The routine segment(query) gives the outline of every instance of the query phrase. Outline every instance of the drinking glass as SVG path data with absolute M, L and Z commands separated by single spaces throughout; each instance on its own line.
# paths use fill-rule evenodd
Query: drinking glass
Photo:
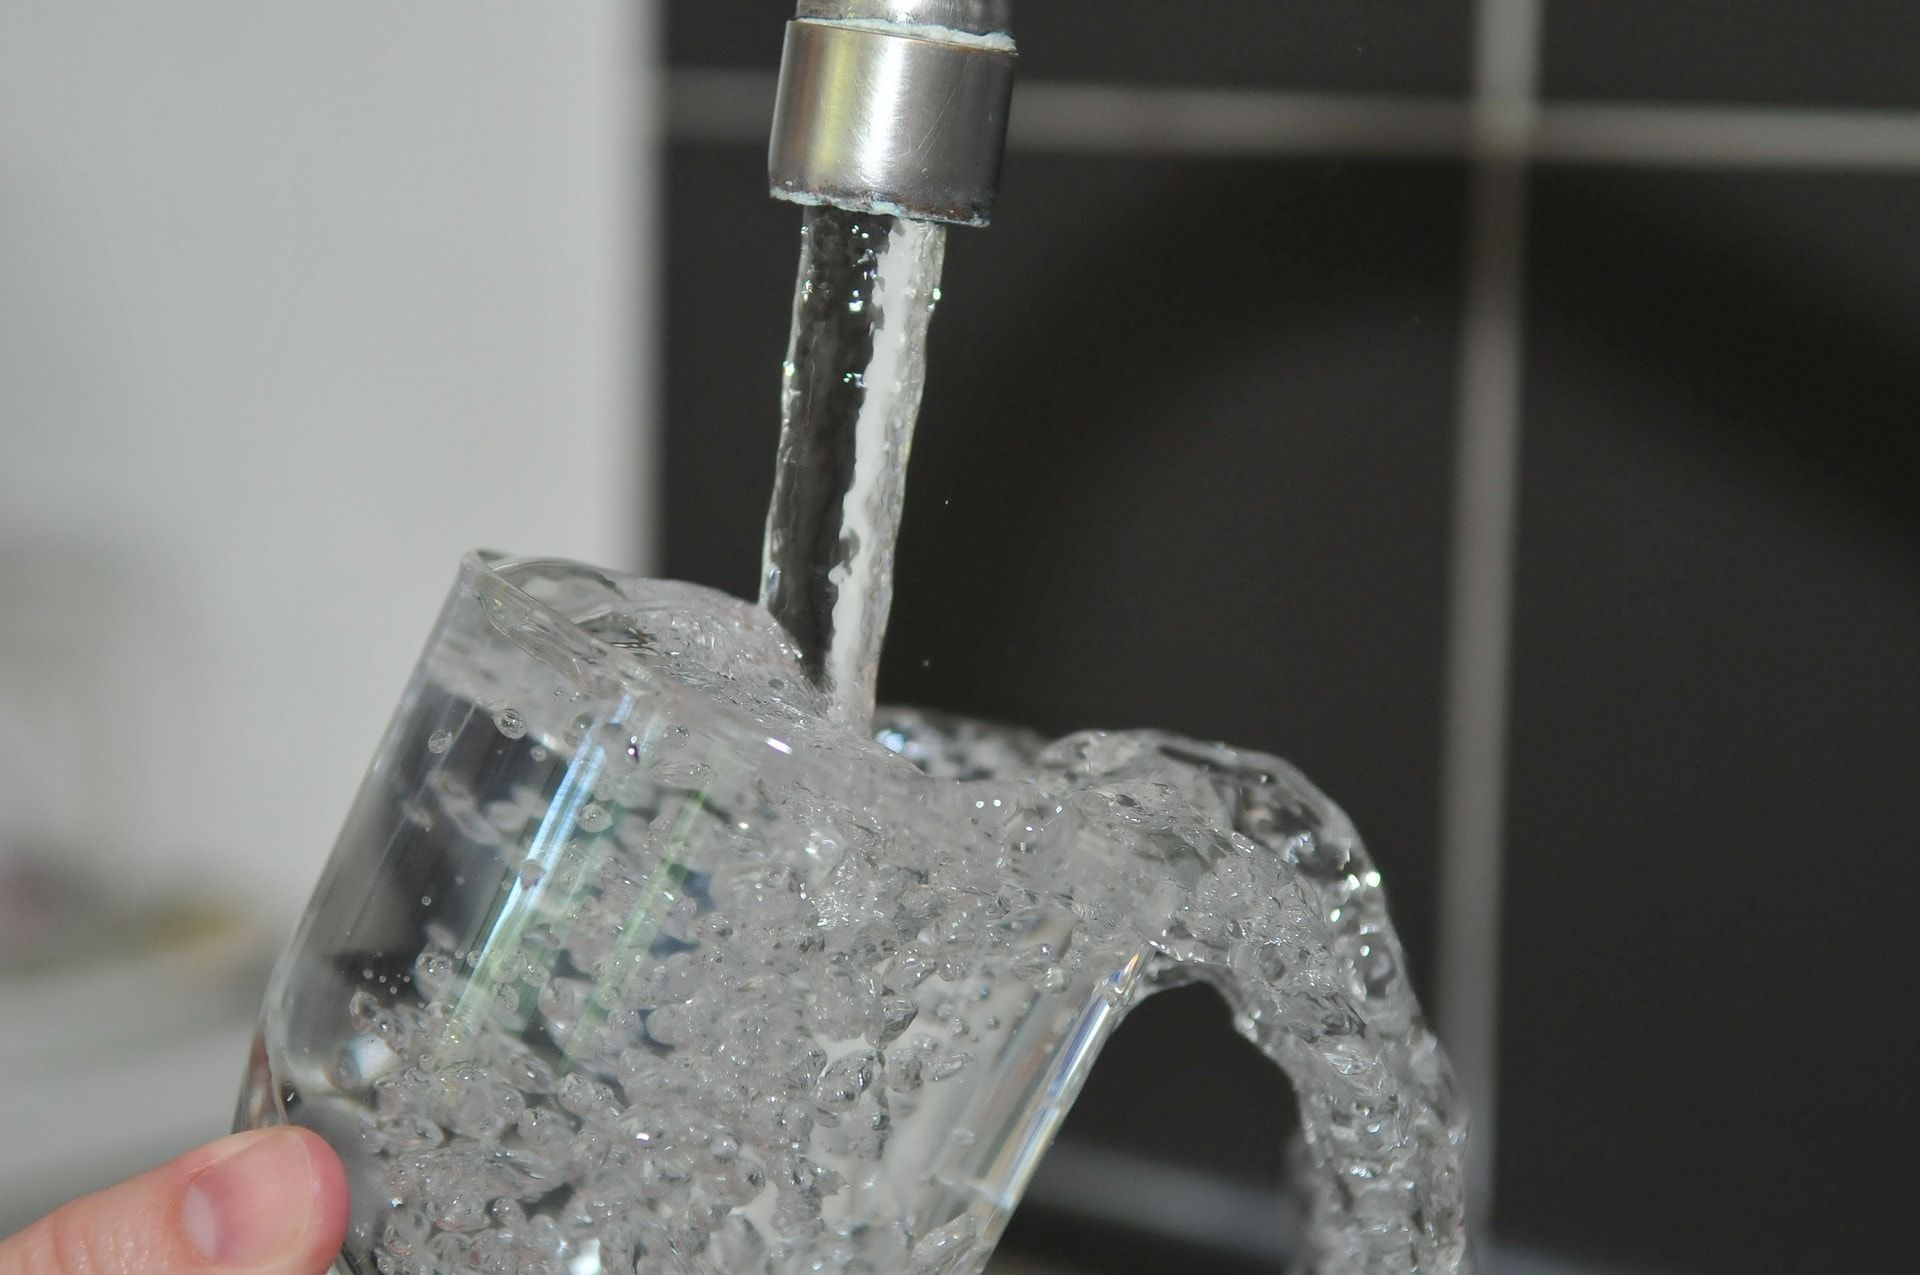
M 1244 1030 L 1296 1076 L 1330 1225 L 1408 1245 L 1430 1242 L 1458 1211 L 1449 1082 L 1407 992 L 1374 874 L 1343 816 L 1280 761 L 1164 737 L 1086 734 L 1045 746 L 1032 736 L 907 711 L 881 715 L 870 734 L 831 725 L 779 631 L 758 608 L 694 586 L 641 581 L 572 562 L 468 555 L 297 931 L 272 977 L 237 1121 L 243 1128 L 292 1121 L 320 1131 L 345 1160 L 354 1198 L 341 1271 L 381 1275 L 978 1270 L 1117 1017 L 1152 988 L 1201 978 L 1223 988 Z M 1407 1148 L 1446 1160 L 1439 1174 L 1402 1173 Z

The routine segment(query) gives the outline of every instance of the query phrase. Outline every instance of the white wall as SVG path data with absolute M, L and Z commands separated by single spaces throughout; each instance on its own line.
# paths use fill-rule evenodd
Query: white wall
M 257 902 L 266 921 L 285 925 L 304 898 L 463 550 L 478 544 L 645 568 L 651 544 L 647 374 L 654 5 L 594 0 L 5 0 L 0 5 L 0 848 L 23 839 L 104 861 L 128 877 L 192 881 Z

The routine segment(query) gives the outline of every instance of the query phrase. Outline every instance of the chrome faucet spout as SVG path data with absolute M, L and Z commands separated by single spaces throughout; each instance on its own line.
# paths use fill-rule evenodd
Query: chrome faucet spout
M 1006 0 L 800 0 L 795 18 L 788 23 L 769 152 L 769 178 L 772 195 L 794 202 L 962 225 L 986 225 L 999 179 L 1015 58 Z

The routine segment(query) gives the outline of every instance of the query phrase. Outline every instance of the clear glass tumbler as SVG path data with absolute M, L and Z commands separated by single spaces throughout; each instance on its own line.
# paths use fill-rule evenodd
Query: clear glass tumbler
M 1047 747 L 1028 736 L 908 713 L 884 714 L 871 736 L 831 726 L 764 611 L 703 589 L 635 580 L 563 561 L 468 557 L 301 924 L 271 982 L 238 1123 L 296 1122 L 321 1131 L 345 1158 L 355 1195 L 342 1269 L 360 1275 L 814 1271 L 959 1272 L 978 1270 L 1117 1016 L 1154 987 L 1203 978 L 1223 988 L 1244 1030 L 1296 1077 L 1326 1234 L 1428 1258 L 1457 1250 L 1459 1124 L 1443 1063 L 1418 1020 L 1372 870 L 1340 813 L 1281 762 L 1160 737 L 1084 734 Z

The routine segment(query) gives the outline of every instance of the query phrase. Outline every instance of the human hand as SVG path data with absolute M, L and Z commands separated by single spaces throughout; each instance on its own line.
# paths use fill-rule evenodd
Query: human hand
M 348 1214 L 348 1187 L 338 1158 L 319 1136 L 294 1127 L 241 1133 L 216 1141 L 150 1172 L 67 1205 L 0 1244 L 0 1275 L 195 1275 L 201 1271 L 255 1275 L 320 1275 L 333 1262 L 344 1239 Z

